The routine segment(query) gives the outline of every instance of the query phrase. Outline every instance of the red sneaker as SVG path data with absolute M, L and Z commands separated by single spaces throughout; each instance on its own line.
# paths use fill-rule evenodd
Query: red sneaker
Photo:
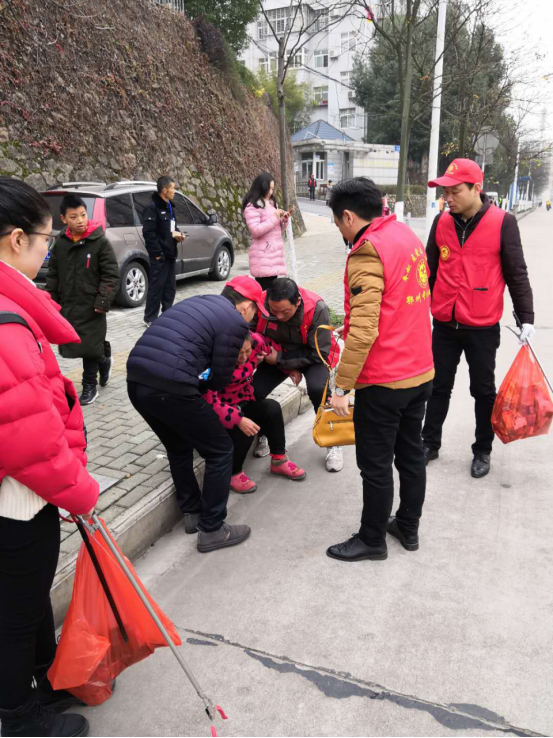
M 252 480 L 242 471 L 241 472 L 231 477 L 230 490 L 240 494 L 246 494 L 255 492 L 257 488 L 257 484 Z
M 293 481 L 302 481 L 306 476 L 306 472 L 288 459 L 286 456 L 280 460 L 271 459 L 270 473 L 276 475 L 281 475 Z

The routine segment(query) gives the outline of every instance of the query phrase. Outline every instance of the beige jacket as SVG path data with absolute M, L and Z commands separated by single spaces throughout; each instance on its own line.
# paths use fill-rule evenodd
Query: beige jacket
M 357 383 L 357 379 L 362 370 L 371 347 L 378 335 L 381 302 L 384 288 L 384 267 L 371 241 L 367 241 L 349 255 L 347 274 L 350 293 L 350 327 L 337 371 L 336 386 L 345 389 L 361 389 L 369 385 Z M 434 378 L 434 369 L 421 375 L 400 381 L 379 385 L 393 389 L 400 389 L 416 387 Z

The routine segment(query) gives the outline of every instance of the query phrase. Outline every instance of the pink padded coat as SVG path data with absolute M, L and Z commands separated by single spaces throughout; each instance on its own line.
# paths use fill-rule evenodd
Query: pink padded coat
M 252 242 L 249 252 L 249 258 L 250 272 L 253 277 L 263 277 L 287 275 L 286 262 L 282 231 L 286 223 L 280 221 L 276 214 L 276 209 L 271 202 L 265 200 L 265 208 L 255 207 L 252 203 L 248 204 L 244 211 L 244 216 L 252 237 Z

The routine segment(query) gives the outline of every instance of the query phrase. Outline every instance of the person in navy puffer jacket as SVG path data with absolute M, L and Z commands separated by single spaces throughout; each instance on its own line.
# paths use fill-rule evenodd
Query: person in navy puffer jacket
M 221 295 L 197 296 L 184 300 L 163 313 L 145 332 L 129 355 L 127 366 L 128 394 L 133 405 L 166 447 L 179 506 L 184 515 L 186 533 L 198 532 L 197 551 L 206 552 L 240 543 L 250 535 L 250 527 L 245 525 L 230 526 L 225 523 L 232 468 L 233 443 L 213 409 L 202 397 L 201 391 L 223 389 L 231 380 L 240 349 L 249 330 L 248 323 L 255 317 L 258 308 L 266 315 L 260 285 L 250 277 L 240 276 L 228 282 Z M 201 492 L 192 465 L 194 448 L 205 461 L 204 485 Z

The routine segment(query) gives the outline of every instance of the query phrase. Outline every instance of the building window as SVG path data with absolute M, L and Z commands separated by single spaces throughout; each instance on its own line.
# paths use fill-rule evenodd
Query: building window
M 313 56 L 314 60 L 314 68 L 328 68 L 328 49 L 319 49 L 315 51 Z
M 343 109 L 340 109 L 340 128 L 353 128 L 355 125 L 355 108 L 347 108 Z
M 283 35 L 288 30 L 289 18 L 289 7 L 284 7 L 266 11 L 266 15 L 277 35 Z
M 303 47 L 300 51 L 291 58 L 289 66 L 295 69 L 300 68 L 304 66 L 304 51 Z
M 329 11 L 328 9 L 320 12 L 315 23 L 313 27 L 313 32 L 316 33 L 327 29 L 330 21 Z
M 315 176 L 318 181 L 326 181 L 326 153 L 317 153 L 315 156 Z
M 315 106 L 323 106 L 328 105 L 328 86 L 323 86 L 319 87 L 313 87 L 313 100 Z
M 301 176 L 302 180 L 308 180 L 313 172 L 313 153 L 312 152 L 308 153 L 301 154 Z
M 347 32 L 345 33 L 341 33 L 341 51 L 342 53 L 355 48 L 356 44 L 356 38 L 357 34 L 354 32 Z
M 263 40 L 267 37 L 268 33 L 268 24 L 264 18 L 257 21 L 257 34 L 258 40 Z
M 269 74 L 277 71 L 277 52 L 270 52 L 268 56 L 263 58 L 259 60 L 259 69 L 267 74 Z

